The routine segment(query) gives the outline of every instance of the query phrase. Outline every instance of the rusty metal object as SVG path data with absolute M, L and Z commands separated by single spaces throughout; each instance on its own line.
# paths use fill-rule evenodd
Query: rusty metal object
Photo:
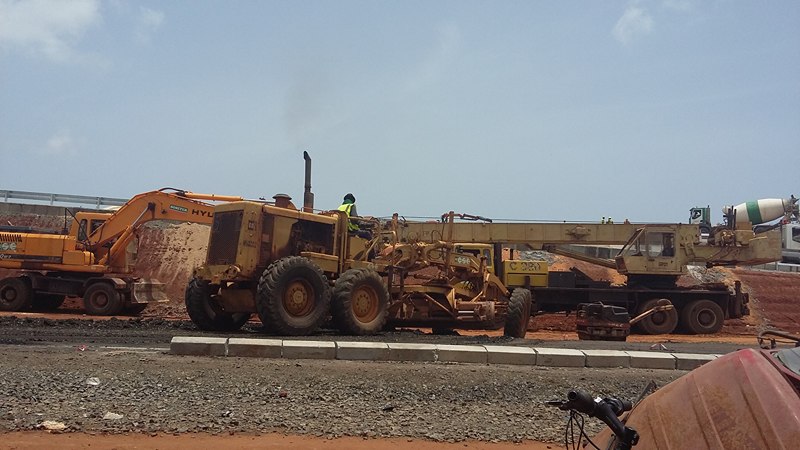
M 667 299 L 658 299 L 655 306 L 643 312 L 634 318 L 630 320 L 630 325 L 633 325 L 642 320 L 656 313 L 660 312 L 669 311 L 675 309 L 671 302 Z
M 631 326 L 640 321 L 656 313 L 675 309 L 668 299 L 659 299 L 655 306 L 631 319 L 626 308 L 616 306 L 606 305 L 600 302 L 579 304 L 577 308 L 576 329 L 579 340 L 598 340 L 625 341 L 630 334 Z
M 584 303 L 578 305 L 576 316 L 576 331 L 580 340 L 602 340 L 625 341 L 630 332 L 629 314 L 625 308 L 603 304 L 599 303 Z
M 779 330 L 766 330 L 759 333 L 757 340 L 760 347 L 764 349 L 774 349 L 777 347 L 777 343 L 785 343 L 794 344 L 795 347 L 800 347 L 800 336 Z M 772 336 L 769 338 L 766 336 Z
M 658 449 L 697 449 L 714 448 L 761 449 L 796 448 L 800 438 L 800 395 L 797 390 L 800 385 L 800 374 L 791 371 L 776 358 L 774 351 L 744 349 L 721 357 L 700 367 L 653 393 L 636 406 L 624 419 L 626 425 L 641 431 L 640 439 L 635 448 L 639 450 Z M 612 435 L 607 428 L 592 439 L 599 448 L 608 448 Z M 782 351 L 798 351 L 793 348 Z

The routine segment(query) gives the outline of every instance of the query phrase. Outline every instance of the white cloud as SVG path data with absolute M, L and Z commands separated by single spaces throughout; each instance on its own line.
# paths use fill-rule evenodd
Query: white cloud
M 72 137 L 71 132 L 67 129 L 62 129 L 48 139 L 43 148 L 40 149 L 39 153 L 46 156 L 75 156 L 78 152 L 78 142 Z
M 52 0 L 0 0 L 0 48 L 28 51 L 58 62 L 70 61 L 76 57 L 74 46 L 87 29 L 102 20 L 99 10 L 99 0 L 72 0 L 68 1 Z
M 157 31 L 164 24 L 165 14 L 161 11 L 155 10 L 142 6 L 140 9 L 137 26 L 136 37 L 137 41 L 141 43 L 149 43 L 151 35 Z
M 615 38 L 623 44 L 628 44 L 637 37 L 648 34 L 652 31 L 654 22 L 651 16 L 642 8 L 635 5 L 630 5 L 626 10 L 614 27 L 612 33 Z

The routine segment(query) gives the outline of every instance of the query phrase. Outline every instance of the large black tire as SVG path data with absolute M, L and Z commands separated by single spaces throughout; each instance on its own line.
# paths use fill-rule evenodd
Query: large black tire
M 657 312 L 646 318 L 640 321 L 636 325 L 637 329 L 644 334 L 656 335 L 659 334 L 669 334 L 673 332 L 677 326 L 678 322 L 678 315 L 677 311 L 674 307 L 672 310 Z M 656 306 L 659 299 L 651 299 L 642 303 L 638 310 L 637 315 L 642 313 Z
M 105 316 L 109 316 L 119 314 L 122 310 L 124 305 L 121 294 L 110 284 L 105 282 L 96 282 L 88 287 L 85 292 L 83 297 L 84 307 L 90 315 Z
M 26 278 L 18 277 L 13 277 L 0 280 L 0 310 L 5 311 L 22 311 L 30 308 L 33 300 L 33 294 L 31 286 L 29 282 Z
M 687 332 L 691 334 L 711 334 L 719 332 L 724 323 L 724 313 L 721 307 L 713 301 L 707 300 L 696 300 L 684 306 L 680 312 L 680 317 L 681 327 Z
M 64 295 L 54 294 L 35 294 L 33 301 L 33 309 L 41 311 L 52 311 L 58 309 L 64 302 L 66 297 Z
M 331 291 L 327 279 L 320 268 L 307 258 L 292 256 L 273 262 L 263 273 L 259 282 L 256 303 L 258 314 L 266 330 L 279 335 L 307 335 L 316 331 L 327 318 L 330 309 Z
M 250 318 L 251 314 L 245 313 L 227 313 L 223 309 L 213 297 L 210 292 L 209 282 L 193 278 L 187 286 L 185 293 L 185 303 L 188 315 L 194 324 L 200 329 L 204 331 L 238 331 Z
M 505 322 L 504 335 L 509 337 L 524 338 L 527 332 L 528 326 L 530 320 L 532 303 L 532 295 L 530 290 L 522 288 L 517 288 L 512 291 L 511 296 L 509 300 L 507 316 Z
M 343 334 L 363 335 L 376 334 L 382 330 L 387 321 L 389 302 L 389 292 L 381 276 L 372 269 L 350 269 L 336 280 L 333 291 L 332 308 L 332 314 L 336 325 Z

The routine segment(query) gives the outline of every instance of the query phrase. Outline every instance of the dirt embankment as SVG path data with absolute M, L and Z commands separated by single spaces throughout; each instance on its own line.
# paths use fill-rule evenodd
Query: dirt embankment
M 154 278 L 165 284 L 167 293 L 171 304 L 183 306 L 184 291 L 194 268 L 202 264 L 205 258 L 210 228 L 206 225 L 190 223 L 178 224 L 162 224 L 144 228 L 140 234 L 135 273 L 144 278 Z

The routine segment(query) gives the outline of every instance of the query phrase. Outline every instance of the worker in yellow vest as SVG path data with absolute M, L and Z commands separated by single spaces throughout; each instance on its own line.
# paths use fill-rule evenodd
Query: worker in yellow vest
M 348 224 L 348 229 L 349 233 L 365 239 L 371 240 L 372 236 L 371 232 L 367 230 L 361 230 L 356 220 L 353 220 L 354 217 L 358 217 L 355 202 L 355 198 L 352 193 L 348 193 L 344 196 L 343 203 L 338 208 L 339 211 L 345 212 L 350 220 Z

